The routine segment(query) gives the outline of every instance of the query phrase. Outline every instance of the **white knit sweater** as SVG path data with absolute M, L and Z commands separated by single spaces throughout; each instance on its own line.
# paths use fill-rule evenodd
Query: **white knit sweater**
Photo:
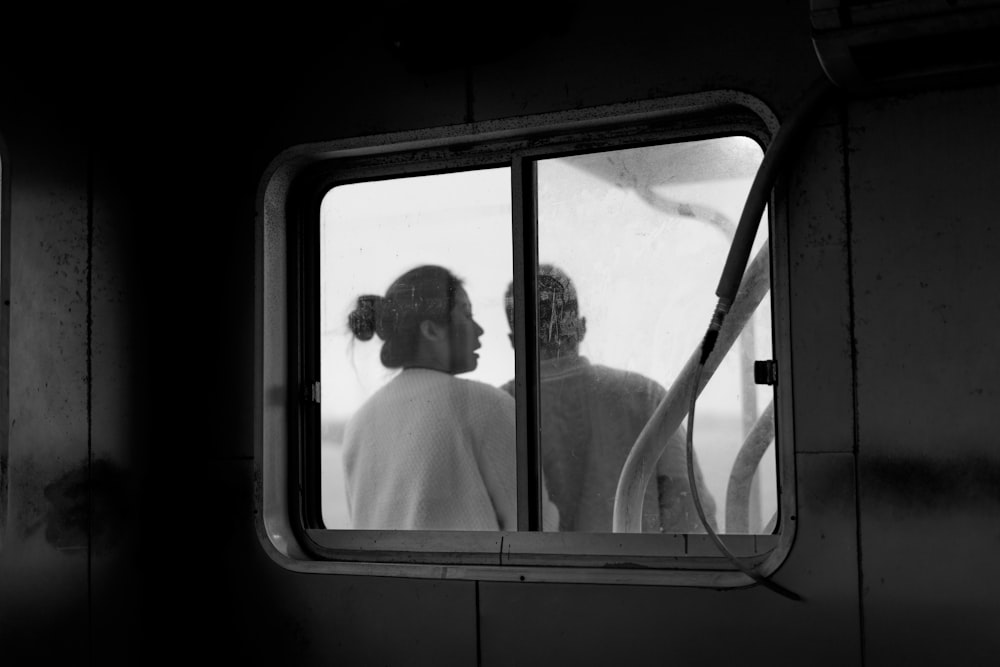
M 424 369 L 406 369 L 377 391 L 346 424 L 344 458 L 349 511 L 354 529 L 491 530 L 516 530 L 515 427 L 515 401 L 506 393 L 485 383 L 461 379 L 443 372 Z M 557 511 L 548 502 L 545 525 L 558 527 Z

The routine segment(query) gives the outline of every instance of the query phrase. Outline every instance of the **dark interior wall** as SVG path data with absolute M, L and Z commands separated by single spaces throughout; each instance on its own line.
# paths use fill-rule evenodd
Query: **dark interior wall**
M 914 503 L 971 488 L 990 494 L 975 460 L 997 465 L 988 403 L 996 393 L 987 374 L 968 378 L 948 368 L 983 367 L 992 347 L 963 345 L 965 332 L 995 321 L 992 310 L 950 303 L 948 284 L 981 298 L 993 241 L 986 175 L 997 171 L 986 155 L 956 170 L 930 216 L 912 192 L 941 192 L 941 184 L 918 166 L 949 150 L 916 115 L 965 105 L 973 123 L 953 138 L 971 147 L 996 110 L 995 94 L 975 93 L 850 107 L 852 164 L 837 110 L 822 120 L 788 198 L 792 315 L 796 330 L 815 332 L 795 342 L 800 527 L 793 556 L 781 572 L 811 603 L 799 608 L 761 589 L 723 595 L 712 591 L 375 579 L 294 574 L 276 567 L 262 551 L 254 531 L 252 418 L 255 195 L 265 167 L 280 151 L 296 144 L 729 88 L 754 94 L 783 119 L 819 72 L 808 36 L 808 2 L 766 3 L 693 3 L 614 14 L 605 3 L 571 3 L 552 9 L 476 16 L 464 10 L 444 18 L 386 7 L 248 20 L 173 17 L 123 30 L 84 27 L 35 41 L 5 68 L 0 107 L 4 178 L 11 189 L 11 423 L 6 452 L 9 503 L 0 561 L 0 656 L 121 664 L 198 656 L 246 664 L 550 664 L 560 657 L 629 662 L 663 654 L 665 642 L 690 662 L 756 657 L 795 665 L 819 644 L 829 665 L 855 662 L 862 652 L 856 540 L 854 375 L 848 359 L 857 353 L 861 499 L 874 509 L 888 485 L 882 464 L 917 441 L 940 457 L 970 483 L 907 496 Z M 914 595 L 928 639 L 932 602 L 948 595 L 915 570 L 896 570 L 898 561 L 920 566 L 893 549 L 909 540 L 919 551 L 927 515 L 898 502 L 863 526 L 868 639 L 874 657 L 891 664 L 898 594 Z M 996 550 L 987 516 L 958 509 L 937 514 L 933 526 L 958 536 L 959 550 L 934 541 L 934 557 L 957 570 Z M 972 575 L 952 575 L 947 585 L 964 592 L 957 600 L 995 619 L 996 604 L 973 589 Z M 917 289 L 895 289 L 890 274 L 915 284 L 953 312 L 932 314 Z M 967 427 L 960 439 L 934 417 L 941 400 Z M 923 316 L 917 337 L 885 326 L 915 312 Z M 929 359 L 930 376 L 898 361 L 900 348 Z M 989 629 L 976 624 L 951 630 L 958 641 Z M 782 653 L 760 637 L 790 637 Z M 968 389 L 967 402 L 940 388 L 955 385 Z M 879 136 L 909 137 L 903 145 L 882 144 Z M 950 234 L 935 238 L 940 220 L 951 220 Z M 987 243 L 977 245 L 968 225 L 978 225 Z M 892 158 L 899 169 L 882 172 L 881 161 Z
M 17 109 L 4 103 L 2 174 L 10 198 L 3 202 L 11 227 L 5 261 L 16 262 L 18 269 L 10 273 L 9 294 L 4 296 L 11 321 L 9 372 L 9 423 L 0 450 L 0 472 L 6 475 L 5 517 L 0 554 L 0 616 L 4 655 L 32 652 L 44 659 L 56 651 L 50 642 L 41 641 L 41 628 L 56 627 L 67 644 L 79 646 L 87 643 L 88 560 L 89 537 L 78 512 L 87 495 L 81 478 L 86 476 L 89 444 L 87 395 L 88 379 L 86 332 L 88 312 L 86 289 L 88 241 L 87 155 L 77 119 L 64 119 L 59 108 L 67 99 L 56 95 L 49 104 Z
M 8 60 L 0 105 L 0 129 L 7 146 L 3 167 L 11 189 L 11 426 L 8 447 L 10 513 L 0 563 L 3 656 L 110 664 L 198 656 L 248 664 L 271 662 L 362 664 L 466 664 L 515 658 L 525 665 L 549 652 L 570 650 L 576 631 L 605 624 L 608 589 L 517 589 L 493 584 L 477 593 L 475 583 L 321 577 L 287 573 L 268 561 L 253 530 L 252 413 L 255 195 L 266 165 L 279 151 L 299 143 L 500 118 L 726 88 L 752 92 L 783 115 L 819 72 L 804 27 L 808 19 L 803 3 L 783 2 L 763 9 L 698 5 L 616 14 L 596 2 L 483 16 L 465 11 L 436 16 L 383 7 L 307 16 L 269 15 L 256 20 L 160 15 L 154 20 L 53 25 L 26 37 L 19 57 Z M 638 604 L 644 623 L 618 628 L 615 645 L 630 659 L 657 653 L 658 610 L 696 600 L 701 626 L 711 615 L 708 596 L 639 590 L 607 609 Z M 534 597 L 574 611 L 534 639 L 523 612 L 546 610 Z M 63 495 L 52 501 L 50 485 L 61 480 Z M 512 632 L 528 638 L 510 645 Z
M 997 520 L 1000 503 L 1000 413 L 995 409 L 1000 391 L 996 360 L 1000 357 L 995 329 L 1000 318 L 995 275 L 1000 248 L 998 126 L 1000 86 L 990 84 L 853 103 L 849 111 L 855 328 L 857 343 L 857 412 L 865 615 L 870 665 L 947 664 L 959 645 L 968 664 L 990 662 L 1000 646 L 996 633 L 1000 580 L 993 565 L 1000 542 Z

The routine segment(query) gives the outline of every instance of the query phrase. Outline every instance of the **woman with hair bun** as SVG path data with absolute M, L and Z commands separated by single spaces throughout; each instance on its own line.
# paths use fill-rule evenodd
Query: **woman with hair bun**
M 403 370 L 365 402 L 347 424 L 344 437 L 344 461 L 349 515 L 355 529 L 516 530 L 515 412 L 513 399 L 499 388 L 454 376 L 476 369 L 482 329 L 473 318 L 471 304 L 461 281 L 443 267 L 427 265 L 412 269 L 393 282 L 384 296 L 361 295 L 347 321 L 355 337 L 364 342 L 376 336 L 383 341 L 380 356 L 384 367 Z M 558 513 L 546 497 L 543 512 L 545 526 L 558 527 Z

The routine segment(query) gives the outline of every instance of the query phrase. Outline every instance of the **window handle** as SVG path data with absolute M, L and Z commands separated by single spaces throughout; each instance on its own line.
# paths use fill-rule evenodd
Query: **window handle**
M 754 380 L 756 384 L 763 385 L 777 385 L 777 363 L 773 360 L 760 360 L 754 362 Z
M 320 404 L 321 400 L 321 386 L 319 382 L 312 382 L 303 384 L 303 401 Z

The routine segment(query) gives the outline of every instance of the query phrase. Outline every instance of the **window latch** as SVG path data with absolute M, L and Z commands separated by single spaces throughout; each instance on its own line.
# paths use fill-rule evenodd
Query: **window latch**
M 311 383 L 306 383 L 303 388 L 303 400 L 305 401 L 319 404 L 321 401 L 321 386 L 319 382 L 313 382 Z
M 776 361 L 772 360 L 754 361 L 754 380 L 756 384 L 763 385 L 777 385 L 777 366 Z

